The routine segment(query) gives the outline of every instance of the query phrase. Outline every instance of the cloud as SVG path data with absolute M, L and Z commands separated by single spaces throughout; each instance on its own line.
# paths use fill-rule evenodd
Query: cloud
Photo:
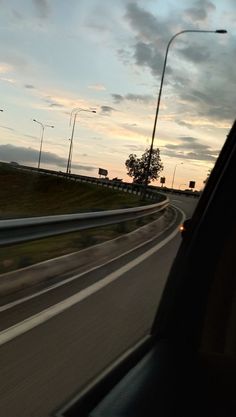
M 135 94 L 129 93 L 123 96 L 119 94 L 111 94 L 112 97 L 115 103 L 120 103 L 126 100 L 128 101 L 137 102 L 144 104 L 145 104 L 149 103 L 153 101 L 153 97 L 151 95 L 139 94 Z
M 131 124 L 132 123 L 121 123 L 119 126 L 127 132 L 131 132 L 135 134 L 137 136 L 139 136 L 143 138 L 144 136 L 149 138 L 151 134 L 151 133 L 150 129 L 143 126 L 142 125 L 140 126 L 135 123 Z
M 127 4 L 125 17 L 136 34 L 135 38 L 135 42 L 133 46 L 133 55 L 136 65 L 147 67 L 151 69 L 153 75 L 157 75 L 161 73 L 163 64 L 163 47 L 166 46 L 168 41 L 172 35 L 174 23 L 171 18 L 167 21 L 158 18 L 149 12 L 140 7 L 134 3 Z M 167 72 L 171 71 L 167 66 Z
M 58 101 L 60 100 L 57 100 L 49 96 L 45 97 L 44 96 L 43 101 L 51 108 L 63 108 L 66 106 Z
M 185 15 L 190 18 L 193 22 L 197 21 L 198 22 L 205 21 L 208 17 L 209 13 L 215 10 L 216 8 L 214 4 L 210 1 L 206 0 L 199 0 L 195 2 L 194 6 L 186 9 L 185 11 Z
M 18 11 L 14 9 L 12 9 L 12 13 L 13 17 L 17 20 L 23 20 L 23 15 Z
M 195 78 L 194 84 L 187 89 L 176 88 L 178 89 L 176 91 L 181 100 L 185 102 L 188 109 L 188 114 L 191 108 L 191 115 L 196 117 L 197 116 L 199 120 L 208 120 L 211 125 L 219 126 L 223 123 L 229 127 L 235 118 L 235 109 L 234 111 L 235 96 L 234 92 L 236 87 L 236 74 L 232 72 L 231 65 L 228 65 L 228 59 L 224 62 L 219 61 L 218 64 L 216 59 L 212 59 L 214 65 L 218 66 L 219 72 L 215 74 L 212 72 L 204 73 L 204 71 L 200 72 Z
M 180 36 L 173 45 L 168 58 L 164 88 L 174 100 L 166 102 L 168 106 L 165 112 L 178 113 L 178 120 L 187 122 L 186 111 L 188 115 L 188 119 L 203 120 L 213 127 L 214 122 L 216 127 L 230 126 L 235 117 L 235 100 L 234 93 L 236 86 L 236 73 L 233 68 L 232 58 L 236 53 L 234 31 L 230 36 L 211 34 L 192 34 Z M 135 64 L 139 67 L 148 69 L 155 78 L 159 78 L 162 72 L 165 51 L 168 43 L 172 36 L 186 26 L 186 22 L 192 19 L 188 29 L 199 29 L 199 22 L 204 22 L 217 9 L 210 0 L 197 0 L 182 10 L 181 15 L 177 10 L 169 15 L 157 14 L 155 15 L 141 7 L 140 3 L 129 3 L 126 7 L 125 18 L 133 32 L 125 50 L 129 50 L 130 58 L 128 65 Z M 120 103 L 124 100 L 124 96 L 113 95 L 114 102 Z M 124 49 L 120 48 L 118 54 L 123 62 Z
M 120 47 L 117 51 L 118 56 L 121 60 L 124 63 L 122 64 L 128 65 L 130 62 L 130 51 L 127 49 L 121 48 Z
M 11 78 L 4 77 L 0 77 L 0 80 L 11 84 L 15 84 L 16 82 L 17 81 Z
M 134 94 L 128 93 L 125 97 L 126 100 L 138 102 L 145 103 L 151 102 L 153 99 L 154 98 L 150 95 Z
M 135 3 L 129 3 L 127 6 L 125 16 L 134 30 L 139 33 L 140 37 L 141 38 L 146 41 L 151 41 L 149 40 L 160 38 L 161 33 L 169 32 L 166 26 L 166 22 L 162 21 L 149 12 L 144 9 L 140 7 Z
M 130 151 L 137 152 L 142 152 L 143 154 L 144 150 L 144 146 L 142 145 L 126 144 L 122 145 L 122 147 L 126 149 L 127 147 L 128 151 L 129 151 L 132 152 Z
M 50 10 L 49 5 L 47 0 L 33 0 L 33 2 L 35 6 L 38 17 L 43 19 L 48 17 L 49 15 Z
M 105 91 L 106 89 L 106 87 L 104 85 L 100 84 L 91 84 L 93 85 L 89 85 L 88 88 L 96 91 Z
M 25 71 L 27 70 L 29 66 L 29 62 L 24 55 L 20 52 L 19 48 L 15 47 L 8 47 L 7 48 L 8 44 L 6 44 L 4 49 L 2 50 L 1 55 L 3 61 L 1 62 L 0 63 L 0 73 L 7 73 L 18 70 Z
M 184 150 L 188 149 L 193 150 L 205 150 L 209 148 L 210 147 L 206 145 L 199 142 L 199 139 L 189 136 L 180 136 L 179 138 L 181 142 L 177 145 L 169 144 L 165 145 L 166 148 L 170 148 L 175 149 L 179 148 L 179 149 L 183 148 Z
M 35 86 L 31 84 L 26 84 L 23 86 L 27 89 L 35 89 Z
M 38 139 L 38 137 L 33 135 L 27 134 L 23 134 L 23 136 L 27 138 L 33 139 L 35 139 L 33 140 Z
M 163 59 L 162 55 L 151 43 L 149 44 L 142 42 L 137 42 L 134 47 L 134 53 L 135 63 L 140 66 L 142 66 L 149 67 L 154 75 L 157 75 L 161 73 L 163 66 Z M 168 74 L 171 70 L 168 66 L 166 70 Z
M 16 131 L 14 128 L 2 125 L 0 125 L 1 128 L 11 131 Z
M 176 119 L 175 121 L 178 125 L 186 127 L 190 129 L 194 128 L 193 127 L 191 124 L 186 122 L 182 120 L 183 121 Z
M 103 114 L 111 114 L 112 111 L 116 111 L 115 110 L 113 107 L 105 105 L 102 105 L 101 108 Z
M 195 63 L 201 63 L 210 62 L 208 61 L 209 59 L 211 54 L 209 48 L 202 46 L 201 47 L 198 45 L 193 43 L 192 45 L 181 49 L 180 52 L 186 58 L 192 62 Z
M 144 65 L 150 63 L 152 59 L 152 50 L 151 46 L 143 42 L 140 42 L 136 43 L 134 56 L 136 60 L 136 63 L 140 65 Z
M 179 31 L 181 27 L 185 25 L 184 18 L 175 13 L 164 18 L 156 16 L 140 7 L 139 5 L 135 3 L 127 4 L 125 16 L 135 33 L 134 41 L 132 46 L 133 50 L 132 57 L 136 65 L 143 67 L 149 68 L 154 76 L 161 75 L 163 67 L 164 55 L 167 45 L 174 33 Z M 201 63 L 207 61 L 210 55 L 210 49 L 206 47 L 200 46 L 191 43 L 191 47 L 185 47 L 181 50 L 181 54 L 192 62 Z M 187 9 L 185 10 L 187 16 L 201 15 L 201 13 L 206 17 L 208 12 L 212 11 L 216 8 L 209 0 L 198 0 L 193 8 Z M 166 70 L 166 75 L 173 73 L 176 77 L 179 72 L 173 71 L 172 67 L 167 65 Z M 185 41 L 183 37 L 182 39 L 183 46 Z M 176 52 L 178 55 L 178 48 L 176 48 Z
M 103 139 L 103 138 L 95 136 L 92 136 L 90 139 L 97 141 L 102 141 Z
M 180 142 L 177 144 L 166 144 L 163 149 L 162 153 L 171 157 L 194 160 L 206 161 L 210 161 L 214 162 L 219 154 L 220 150 L 213 150 L 210 146 L 203 143 L 197 138 L 189 136 L 183 136 L 179 137 Z
M 1 160 L 7 162 L 11 161 L 15 161 L 21 164 L 29 164 L 31 163 L 36 164 L 38 160 L 39 152 L 38 150 L 29 147 L 29 148 L 17 146 L 14 146 L 10 144 L 0 145 L 0 150 Z M 67 163 L 67 159 L 60 157 L 54 153 L 42 151 L 42 155 L 41 160 L 43 164 L 47 164 L 54 165 L 61 168 L 66 168 Z M 86 165 L 72 164 L 73 169 L 79 169 L 90 172 L 98 168 Z
M 49 107 L 53 108 L 54 107 L 61 108 L 65 107 L 63 105 L 55 102 L 53 102 L 49 104 Z
M 0 74 L 5 74 L 11 72 L 13 69 L 12 65 L 11 65 L 7 63 L 3 62 L 1 63 L 0 64 Z
M 67 111 L 63 112 L 68 115 L 70 115 L 71 111 L 71 109 L 76 108 L 87 108 L 92 109 L 94 102 L 92 104 L 91 102 L 87 100 L 82 98 L 80 99 L 74 97 L 72 93 L 66 90 L 59 90 L 51 92 L 50 90 L 45 90 L 35 89 L 35 96 L 42 100 L 43 102 L 47 104 L 49 108 L 52 107 L 64 108 Z
M 125 18 L 129 23 L 135 34 L 133 45 L 133 58 L 136 64 L 140 66 L 145 66 L 150 68 L 153 75 L 160 75 L 162 71 L 164 58 L 164 54 L 167 44 L 174 33 L 179 31 L 182 25 L 184 26 L 184 18 L 177 13 L 173 13 L 167 17 L 162 17 L 156 16 L 142 8 L 137 3 L 129 3 L 126 8 Z M 204 0 L 199 0 L 196 2 L 197 8 L 206 10 L 211 9 L 211 5 L 210 1 Z M 172 69 L 167 66 L 166 71 L 170 73 Z M 124 49 L 119 49 L 119 54 L 123 54 Z M 190 13 L 187 8 L 186 14 Z
M 111 94 L 111 96 L 112 96 L 115 103 L 119 103 L 123 101 L 124 99 L 124 97 L 122 95 L 118 94 Z

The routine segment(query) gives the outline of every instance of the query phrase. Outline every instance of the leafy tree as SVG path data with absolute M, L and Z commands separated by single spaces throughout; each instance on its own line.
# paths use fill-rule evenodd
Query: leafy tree
M 144 184 L 148 163 L 149 153 L 149 149 L 146 149 L 141 158 L 138 158 L 136 154 L 130 154 L 128 159 L 126 160 L 125 164 L 128 171 L 126 174 L 133 178 L 133 183 L 140 184 Z M 150 167 L 148 175 L 148 185 L 152 181 L 156 180 L 159 176 L 159 174 L 163 169 L 163 165 L 160 156 L 160 152 L 158 148 L 153 149 L 151 159 Z

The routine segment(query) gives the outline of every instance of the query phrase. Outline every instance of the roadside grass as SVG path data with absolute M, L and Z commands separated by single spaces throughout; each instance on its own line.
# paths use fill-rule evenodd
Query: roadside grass
M 133 207 L 141 204 L 139 198 L 135 195 L 101 187 L 97 185 L 77 182 L 67 179 L 59 177 L 48 176 L 31 172 L 25 172 L 4 164 L 0 164 L 0 218 L 15 218 L 46 215 L 63 214 L 91 211 Z
M 59 177 L 48 176 L 32 172 L 26 172 L 6 164 L 0 163 L 0 218 L 4 219 L 51 215 L 94 211 L 132 207 L 141 205 L 139 197 L 131 194 L 101 187 L 96 185 L 76 182 Z M 80 250 L 90 246 L 110 240 L 129 232 L 157 218 L 158 214 L 101 228 L 96 228 L 33 241 L 9 247 L 1 248 L 0 255 L 0 273 L 12 271 L 40 262 Z

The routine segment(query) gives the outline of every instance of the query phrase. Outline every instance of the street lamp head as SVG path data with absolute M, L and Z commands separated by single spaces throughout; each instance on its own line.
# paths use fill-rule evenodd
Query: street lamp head
M 96 110 L 89 109 L 79 108 L 75 108 L 71 111 L 71 115 L 73 112 L 79 112 L 83 111 L 88 112 L 96 113 Z
M 35 119 L 32 120 L 35 122 L 37 122 L 37 120 Z
M 227 32 L 227 30 L 221 29 L 217 30 L 216 29 L 215 33 L 222 34 L 226 34 Z
M 44 126 L 43 124 L 41 125 L 45 128 L 54 128 L 54 126 L 52 125 L 45 124 Z
M 0 112 L 3 112 L 3 109 L 0 109 Z

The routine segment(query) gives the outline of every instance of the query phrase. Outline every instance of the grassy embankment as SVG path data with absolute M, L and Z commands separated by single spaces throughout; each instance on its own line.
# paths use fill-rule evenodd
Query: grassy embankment
M 139 198 L 133 195 L 89 184 L 83 184 L 57 177 L 44 176 L 36 173 L 25 172 L 4 164 L 0 164 L 0 219 L 13 218 L 18 218 L 59 214 L 94 211 L 111 209 L 132 207 L 140 205 Z M 95 244 L 111 239 L 128 232 L 144 224 L 148 220 L 138 219 L 135 221 L 63 235 L 40 240 L 1 249 L 0 256 L 0 273 L 6 272 L 33 264 L 48 259 L 76 251 Z

